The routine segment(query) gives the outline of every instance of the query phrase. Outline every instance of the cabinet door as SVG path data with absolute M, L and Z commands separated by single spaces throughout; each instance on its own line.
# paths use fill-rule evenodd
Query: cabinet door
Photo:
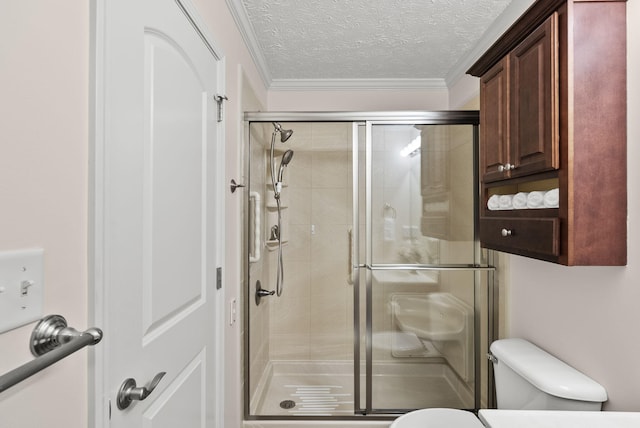
M 554 13 L 510 53 L 510 93 L 511 99 L 510 122 L 510 149 L 509 160 L 512 166 L 510 173 L 512 177 L 559 168 L 559 151 L 558 147 L 559 135 L 558 120 L 559 96 L 558 61 L 557 13 Z
M 482 76 L 480 80 L 480 160 L 482 181 L 487 182 L 504 179 L 506 175 L 505 166 L 508 162 L 509 120 L 509 75 L 508 71 L 509 67 L 508 58 L 505 57 Z

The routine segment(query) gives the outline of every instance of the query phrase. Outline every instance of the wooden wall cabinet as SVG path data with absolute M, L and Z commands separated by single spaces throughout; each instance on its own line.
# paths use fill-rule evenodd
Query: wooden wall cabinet
M 508 178 L 508 172 L 504 168 L 509 162 L 509 113 L 509 62 L 507 56 L 496 64 L 480 78 L 480 124 L 480 139 L 481 143 L 480 148 L 481 179 L 484 183 Z
M 627 216 L 626 179 L 626 2 L 619 0 L 538 0 L 467 72 L 480 78 L 480 170 L 481 178 L 480 239 L 483 247 L 568 265 L 626 265 Z M 559 188 L 559 208 L 490 210 L 486 206 L 490 196 L 546 189 Z

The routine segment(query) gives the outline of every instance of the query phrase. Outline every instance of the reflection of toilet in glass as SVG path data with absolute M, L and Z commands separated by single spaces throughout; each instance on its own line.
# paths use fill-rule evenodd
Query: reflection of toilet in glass
M 431 292 L 429 293 L 400 293 L 391 295 L 391 308 L 394 321 L 399 331 L 394 336 L 392 344 L 392 355 L 396 357 L 402 356 L 421 357 L 439 356 L 445 358 L 449 364 L 463 380 L 468 381 L 473 378 L 473 308 L 451 294 L 443 292 Z
M 521 339 L 502 339 L 491 344 L 491 352 L 494 370 L 498 409 L 542 410 L 599 411 L 607 396 L 605 389 L 598 383 L 529 342 Z M 405 414 L 394 421 L 390 428 L 438 427 L 479 428 L 484 426 L 472 413 L 454 409 L 423 409 Z

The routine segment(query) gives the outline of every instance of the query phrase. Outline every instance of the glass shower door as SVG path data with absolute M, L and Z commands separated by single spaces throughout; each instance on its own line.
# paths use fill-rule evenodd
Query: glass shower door
M 336 417 L 353 415 L 353 287 L 347 280 L 348 232 L 352 226 L 352 128 L 349 122 L 282 122 L 254 122 L 249 125 L 250 145 L 249 170 L 250 174 L 247 245 L 249 251 L 247 296 L 248 354 L 246 358 L 247 386 L 246 413 L 260 417 Z M 280 184 L 273 185 L 271 178 L 272 163 L 277 180 Z M 291 136 L 282 143 L 281 132 L 292 131 Z M 280 189 L 278 202 L 275 197 L 274 187 Z M 279 271 L 283 280 L 277 293 Z M 278 258 L 280 242 L 282 246 L 282 259 Z M 271 163 L 272 145 L 275 159 Z
M 365 194 L 360 221 L 364 224 L 361 251 L 364 261 L 360 270 L 360 334 L 365 337 L 360 346 L 362 366 L 360 408 L 363 413 L 391 413 L 426 407 L 476 408 L 475 364 L 476 322 L 475 316 L 478 252 L 474 231 L 475 194 L 474 179 L 474 125 L 428 125 L 367 122 L 366 142 L 358 153 L 367 161 L 360 163 L 360 193 Z
M 303 113 L 279 116 L 265 113 L 252 113 L 247 130 L 249 138 L 246 233 L 245 336 L 245 413 L 248 418 L 330 418 L 402 413 L 416 408 L 445 407 L 468 409 L 479 408 L 481 392 L 486 395 L 487 363 L 481 364 L 479 357 L 488 342 L 486 335 L 490 309 L 486 306 L 489 280 L 480 263 L 476 231 L 477 193 L 477 112 L 420 112 L 413 114 L 385 113 Z M 279 271 L 284 281 L 278 287 Z

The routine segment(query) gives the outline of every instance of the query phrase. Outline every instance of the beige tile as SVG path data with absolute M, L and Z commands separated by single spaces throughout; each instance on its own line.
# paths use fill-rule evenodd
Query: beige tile
M 293 296 L 293 293 L 283 293 L 280 297 L 272 296 L 267 299 L 271 299 L 270 306 L 271 334 L 309 334 L 309 299 L 305 297 L 299 297 Z
M 348 224 L 350 221 L 351 210 L 349 197 L 350 193 L 345 189 L 312 189 L 312 224 Z
M 309 350 L 310 350 L 309 335 L 295 332 L 287 333 L 271 334 L 270 356 L 272 360 L 308 360 L 310 355 Z
M 310 319 L 311 325 L 310 330 L 312 335 L 319 333 L 341 332 L 348 331 L 351 327 L 351 318 L 352 310 L 348 300 L 336 298 L 336 295 L 315 294 L 311 300 L 310 311 Z
M 312 202 L 311 191 L 309 188 L 289 188 L 288 190 L 290 194 L 289 209 L 289 219 L 291 224 L 296 225 L 300 225 L 304 224 L 309 225 L 311 221 Z
M 324 268 L 312 267 L 311 282 L 311 294 L 312 302 L 315 297 L 322 296 L 328 300 L 344 300 L 351 298 L 352 288 L 347 281 L 347 269 L 345 264 L 343 269 L 339 269 L 326 267 Z
M 301 150 L 294 150 L 294 156 L 287 168 L 287 179 L 286 183 L 289 188 L 311 188 L 311 178 L 312 156 L 311 152 L 305 152 Z
M 349 162 L 349 153 L 346 151 L 328 151 L 324 152 L 314 152 L 312 155 L 312 188 L 346 188 L 349 184 L 349 176 L 351 172 L 351 166 Z
M 310 224 L 291 224 L 289 227 L 289 240 L 287 244 L 283 249 L 283 256 L 288 265 L 290 262 L 308 262 L 311 258 L 311 241 Z
M 282 125 L 283 129 L 292 129 L 294 132 L 292 136 L 285 144 L 286 147 L 295 150 L 310 150 L 312 146 L 312 123 L 304 122 L 283 122 Z
M 289 302 L 293 298 L 300 299 L 304 302 L 307 301 L 310 295 L 311 283 L 311 263 L 308 261 L 288 261 L 288 260 L 283 263 L 285 272 L 283 294 L 281 297 L 285 302 Z M 304 310 L 305 306 L 299 309 Z
M 347 123 L 312 123 L 312 146 L 314 150 L 333 150 L 337 149 L 342 150 L 348 150 L 351 146 L 351 124 Z
M 323 224 L 314 224 L 314 229 L 315 233 L 311 236 L 311 257 L 318 269 L 347 270 L 347 260 L 349 248 L 348 230 L 350 226 L 343 224 Z
M 314 334 L 311 339 L 310 356 L 312 360 L 353 360 L 353 331 L 344 329 L 346 330 L 337 331 L 330 333 Z

